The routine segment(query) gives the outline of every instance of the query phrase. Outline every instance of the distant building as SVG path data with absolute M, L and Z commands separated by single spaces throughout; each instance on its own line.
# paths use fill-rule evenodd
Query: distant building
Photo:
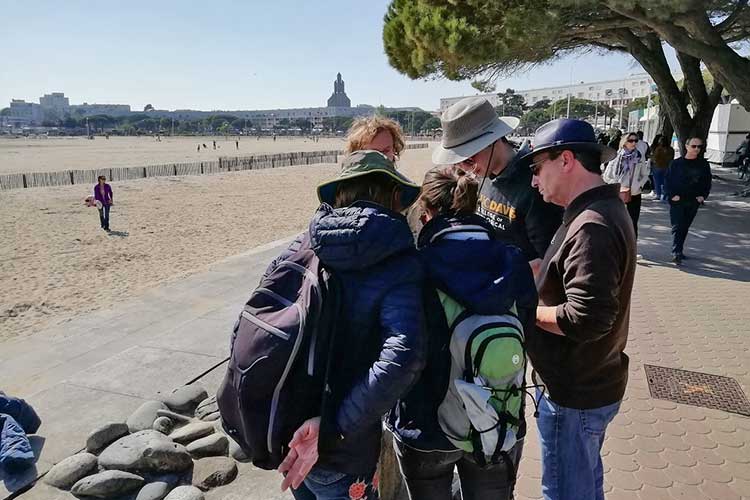
M 6 118 L 5 123 L 17 127 L 42 125 L 43 118 L 43 114 L 40 104 L 27 102 L 25 100 L 13 99 L 10 104 L 10 110 L 9 114 Z
M 330 98 L 328 99 L 327 103 L 327 107 L 336 107 L 351 108 L 351 102 L 345 92 L 345 84 L 340 73 L 338 73 L 337 78 L 334 82 L 334 91 Z
M 199 120 L 215 115 L 224 114 L 247 120 L 249 125 L 254 128 L 269 129 L 280 126 L 288 128 L 300 127 L 302 120 L 311 123 L 314 129 L 322 127 L 326 118 L 368 116 L 375 113 L 376 108 L 370 105 L 362 104 L 352 107 L 351 102 L 345 91 L 345 84 L 339 72 L 334 83 L 334 90 L 325 107 L 254 110 L 241 110 L 229 111 L 219 110 L 205 111 L 184 109 L 171 111 L 154 109 L 147 112 L 150 118 L 172 118 L 176 120 Z M 68 115 L 78 118 L 96 115 L 106 115 L 117 117 L 141 114 L 141 111 L 132 111 L 130 105 L 116 104 L 89 104 L 69 105 L 69 99 L 60 92 L 55 92 L 39 98 L 40 104 L 30 103 L 20 100 L 14 100 L 11 104 L 12 111 L 11 116 L 15 116 L 26 124 L 40 124 L 43 119 L 43 112 L 52 112 L 60 119 Z M 384 108 L 388 111 L 421 111 L 421 108 Z
M 116 117 L 121 116 L 125 116 L 131 114 L 131 109 L 129 105 L 119 104 L 89 104 L 84 102 L 83 104 L 70 106 L 70 111 L 75 115 L 83 117 L 97 115 L 107 115 Z
M 69 100 L 62 92 L 52 92 L 54 93 L 44 95 L 38 99 L 41 107 L 45 113 L 50 114 L 58 118 L 63 118 L 70 110 Z
M 516 90 L 516 94 L 522 95 L 527 105 L 531 106 L 540 101 L 547 100 L 552 102 L 567 98 L 568 96 L 595 101 L 604 102 L 615 108 L 628 105 L 633 99 L 640 97 L 646 97 L 655 91 L 654 80 L 646 73 L 640 73 L 619 79 L 593 82 L 581 82 L 576 84 L 525 90 Z M 467 96 L 444 98 L 440 100 L 440 111 L 442 112 L 451 105 Z M 501 104 L 497 93 L 479 94 L 477 97 L 486 97 L 494 107 Z

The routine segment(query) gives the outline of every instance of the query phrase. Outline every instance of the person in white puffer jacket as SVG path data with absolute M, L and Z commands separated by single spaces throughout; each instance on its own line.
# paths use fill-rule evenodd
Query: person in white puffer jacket
M 622 138 L 617 156 L 606 165 L 603 175 L 603 180 L 610 184 L 620 184 L 620 197 L 626 205 L 635 230 L 636 238 L 638 234 L 638 222 L 640 214 L 642 189 L 648 179 L 649 173 L 649 167 L 645 157 L 636 148 L 639 138 L 635 132 L 630 132 Z

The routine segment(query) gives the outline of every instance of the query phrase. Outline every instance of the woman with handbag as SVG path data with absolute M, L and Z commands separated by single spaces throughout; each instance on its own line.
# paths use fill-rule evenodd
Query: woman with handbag
M 603 175 L 603 180 L 610 184 L 620 184 L 620 197 L 626 205 L 629 214 L 633 222 L 636 238 L 638 234 L 638 223 L 641 206 L 642 188 L 648 179 L 649 173 L 648 163 L 641 153 L 636 148 L 639 139 L 637 133 L 631 132 L 624 136 L 620 144 L 620 148 L 616 157 L 606 165 Z

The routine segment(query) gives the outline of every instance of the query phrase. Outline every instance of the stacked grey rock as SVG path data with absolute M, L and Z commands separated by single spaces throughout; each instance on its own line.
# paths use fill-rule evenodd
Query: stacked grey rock
M 87 438 L 86 445 L 86 450 L 90 453 L 95 454 L 100 452 L 107 446 L 122 437 L 127 435 L 130 431 L 128 425 L 124 423 L 119 422 L 107 424 L 91 432 Z
M 157 417 L 157 410 L 167 410 L 167 406 L 162 401 L 147 401 L 140 406 L 126 421 L 128 428 L 131 433 L 149 429 L 152 429 L 153 424 Z
M 192 384 L 177 389 L 154 400 L 145 402 L 122 423 L 108 423 L 92 431 L 86 439 L 86 451 L 66 458 L 51 468 L 44 478 L 45 483 L 60 489 L 70 490 L 72 494 L 85 498 L 119 499 L 125 497 L 136 500 L 204 500 L 204 491 L 230 483 L 238 474 L 237 463 L 229 455 L 245 458 L 239 446 L 223 432 L 215 396 L 209 398 L 201 384 Z
M 131 473 L 117 470 L 109 470 L 86 477 L 80 480 L 71 488 L 71 492 L 77 496 L 91 496 L 99 498 L 108 498 L 130 492 L 139 489 L 142 485 L 144 481 L 142 477 Z
M 44 477 L 44 482 L 59 489 L 69 489 L 80 480 L 96 471 L 97 467 L 97 457 L 90 453 L 79 453 L 61 461 L 51 468 Z

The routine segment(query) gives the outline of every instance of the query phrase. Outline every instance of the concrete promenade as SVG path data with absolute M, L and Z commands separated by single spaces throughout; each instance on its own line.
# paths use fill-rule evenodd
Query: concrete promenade
M 690 258 L 679 268 L 668 262 L 670 238 L 667 206 L 644 198 L 640 229 L 639 253 L 645 257 L 639 262 L 634 293 L 628 353 L 631 359 L 629 387 L 621 411 L 608 431 L 604 449 L 605 487 L 608 499 L 640 499 L 725 500 L 750 498 L 750 417 L 652 398 L 644 370 L 645 363 L 736 378 L 744 392 L 750 395 L 750 201 L 730 195 L 738 189 L 731 170 L 715 169 L 724 180 L 714 180 L 714 193 L 699 213 L 684 250 Z M 83 447 L 86 434 L 102 423 L 124 419 L 145 400 L 198 378 L 212 392 L 223 376 L 223 362 L 228 354 L 228 335 L 237 313 L 269 261 L 278 253 L 284 242 L 277 242 L 215 264 L 207 271 L 162 285 L 139 299 L 75 319 L 33 336 L 0 344 L 0 390 L 26 398 L 38 410 L 44 422 L 35 443 L 41 450 L 36 472 L 27 478 L 0 478 L 0 500 L 10 497 L 51 500 L 75 498 L 70 494 L 48 488 L 41 483 L 22 493 L 21 485 Z M 209 492 L 205 498 L 219 500 L 292 498 L 278 493 L 279 474 L 259 471 L 242 464 L 239 478 L 232 484 Z M 540 454 L 532 415 L 515 497 L 519 499 L 540 498 Z

